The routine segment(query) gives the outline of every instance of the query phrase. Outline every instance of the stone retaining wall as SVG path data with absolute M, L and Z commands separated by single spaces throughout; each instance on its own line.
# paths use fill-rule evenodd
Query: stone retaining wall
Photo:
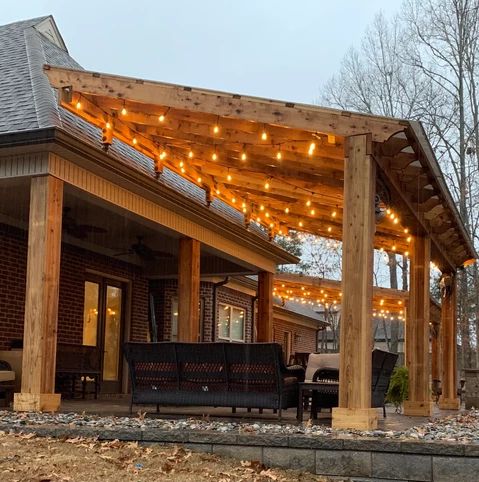
M 0 424 L 0 430 L 29 433 L 33 432 L 40 436 L 65 437 L 97 437 L 102 440 L 110 440 L 117 439 L 127 441 L 133 440 L 145 443 L 167 443 L 184 444 L 188 449 L 232 457 L 242 460 L 257 460 L 267 466 L 288 468 L 307 471 L 322 475 L 337 477 L 342 481 L 346 477 L 355 482 L 403 481 L 466 482 L 475 482 L 479 480 L 479 445 L 438 442 L 412 441 L 403 441 L 392 439 L 363 439 L 337 438 L 321 436 L 243 433 L 245 434 L 200 431 L 196 430 L 172 431 L 150 428 L 114 428 L 51 426 L 26 425 L 13 427 L 5 424 Z

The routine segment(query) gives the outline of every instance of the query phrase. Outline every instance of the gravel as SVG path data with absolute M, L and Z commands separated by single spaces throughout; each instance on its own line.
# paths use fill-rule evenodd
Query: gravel
M 112 429 L 133 430 L 152 428 L 175 432 L 191 430 L 198 431 L 214 431 L 222 433 L 246 433 L 291 435 L 298 434 L 305 434 L 323 436 L 356 438 L 357 437 L 384 438 L 406 440 L 440 441 L 479 444 L 479 410 L 470 410 L 450 416 L 433 419 L 427 422 L 402 431 L 383 430 L 365 431 L 338 431 L 322 425 L 314 425 L 308 422 L 300 424 L 281 424 L 265 422 L 246 423 L 242 422 L 216 421 L 190 418 L 186 419 L 175 419 L 149 418 L 142 413 L 134 417 L 99 416 L 75 413 L 17 413 L 9 411 L 0 411 L 0 425 L 3 429 L 7 427 L 19 429 L 24 426 L 53 426 L 104 428 Z

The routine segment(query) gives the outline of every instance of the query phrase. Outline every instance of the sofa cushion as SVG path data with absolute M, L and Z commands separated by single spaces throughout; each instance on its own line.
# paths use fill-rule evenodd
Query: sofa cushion
M 339 353 L 327 353 L 321 354 L 313 353 L 309 355 L 305 378 L 306 381 L 311 381 L 315 372 L 319 369 L 328 369 L 339 370 Z
M 1 371 L 0 372 L 0 382 L 14 381 L 15 379 L 15 372 L 13 371 L 3 370 Z

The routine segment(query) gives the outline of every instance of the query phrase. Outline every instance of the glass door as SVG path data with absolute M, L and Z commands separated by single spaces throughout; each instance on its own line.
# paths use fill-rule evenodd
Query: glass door
M 121 283 L 103 278 L 93 278 L 85 282 L 84 301 L 83 345 L 98 347 L 101 364 L 101 391 L 105 393 L 116 393 L 121 391 L 121 346 L 123 323 L 124 288 Z

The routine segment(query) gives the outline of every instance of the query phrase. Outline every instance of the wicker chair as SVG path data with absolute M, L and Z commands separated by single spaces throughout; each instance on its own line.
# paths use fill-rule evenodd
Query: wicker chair
M 149 343 L 137 343 L 132 342 L 124 344 L 124 353 L 129 366 L 132 388 L 131 411 L 133 404 L 155 404 L 158 412 L 160 405 L 259 408 L 270 408 L 278 411 L 280 418 L 282 409 L 298 406 L 298 381 L 304 380 L 304 369 L 300 368 L 289 369 L 283 364 L 281 346 L 274 343 L 255 343 L 251 344 L 229 343 L 181 343 L 171 342 Z
M 316 368 L 312 376 L 312 381 L 317 382 L 322 384 L 321 389 L 314 392 L 312 398 L 313 412 L 323 408 L 332 408 L 338 406 L 339 384 L 339 369 L 332 365 L 337 362 L 337 366 L 339 366 L 339 354 L 324 354 L 329 357 L 327 361 L 323 361 L 322 365 Z M 399 355 L 374 348 L 372 355 L 371 403 L 372 408 L 383 408 L 383 416 L 386 417 L 385 402 L 385 396 L 389 385 L 389 381 Z M 307 370 L 306 375 L 306 379 L 311 372 Z M 319 354 L 314 354 L 317 358 Z M 318 363 L 317 359 L 314 363 Z

